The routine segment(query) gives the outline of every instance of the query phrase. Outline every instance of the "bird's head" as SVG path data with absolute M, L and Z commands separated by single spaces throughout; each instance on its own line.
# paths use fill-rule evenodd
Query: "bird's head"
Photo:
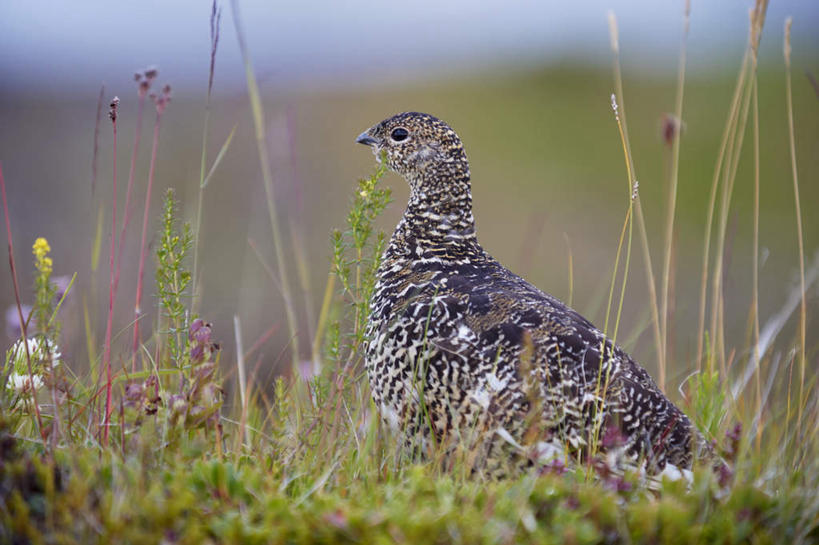
M 375 125 L 358 136 L 356 142 L 370 146 L 379 159 L 384 154 L 388 168 L 404 177 L 413 188 L 423 185 L 424 180 L 429 181 L 446 179 L 469 180 L 469 167 L 460 138 L 444 121 L 427 114 L 415 112 L 405 112 L 386 119 Z

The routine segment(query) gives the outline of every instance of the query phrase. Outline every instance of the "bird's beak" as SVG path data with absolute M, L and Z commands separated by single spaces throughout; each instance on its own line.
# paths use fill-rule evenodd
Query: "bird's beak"
M 371 136 L 368 131 L 364 131 L 356 138 L 356 142 L 360 144 L 366 145 L 371 147 L 379 144 L 380 142 L 379 140 Z

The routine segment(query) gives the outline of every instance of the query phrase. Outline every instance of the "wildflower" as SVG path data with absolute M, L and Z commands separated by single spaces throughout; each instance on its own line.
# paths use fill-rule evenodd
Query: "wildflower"
M 38 237 L 33 246 L 33 251 L 34 255 L 38 258 L 38 260 L 43 258 L 47 254 L 51 251 L 51 249 L 46 239 L 42 237 Z
M 48 333 L 49 323 L 53 310 L 55 296 L 57 287 L 50 281 L 53 269 L 53 260 L 47 255 L 51 250 L 49 243 L 44 237 L 38 237 L 32 247 L 36 272 L 35 277 L 35 288 L 36 298 L 34 306 L 35 323 L 40 333 L 44 334 Z
M 51 369 L 59 365 L 61 354 L 57 345 L 49 340 L 43 341 L 44 337 L 35 337 L 27 339 L 28 351 L 28 357 L 22 339 L 18 340 L 6 354 L 6 365 L 10 370 L 7 382 L 7 387 L 21 394 L 39 389 L 44 383 L 43 377 Z M 31 373 L 29 373 L 28 362 L 29 356 L 31 361 Z
M 191 344 L 189 355 L 193 364 L 200 364 L 209 360 L 213 353 L 219 349 L 218 344 L 211 342 L 212 330 L 212 325 L 197 317 L 191 324 L 188 337 Z
M 38 271 L 43 275 L 47 275 L 52 272 L 53 264 L 52 259 L 46 256 L 51 250 L 51 249 L 46 239 L 42 237 L 37 238 L 33 246 L 33 253 L 35 257 L 35 265 Z

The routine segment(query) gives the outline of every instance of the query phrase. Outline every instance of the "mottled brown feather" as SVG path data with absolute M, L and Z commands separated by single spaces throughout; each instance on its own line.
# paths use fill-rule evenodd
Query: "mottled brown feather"
M 408 112 L 388 118 L 363 133 L 358 141 L 372 146 L 377 155 L 383 153 L 388 167 L 405 178 L 411 187 L 409 202 L 384 254 L 372 300 L 367 334 L 366 365 L 373 397 L 384 419 L 412 446 L 427 452 L 433 443 L 471 452 L 475 470 L 502 476 L 543 459 L 544 452 L 561 452 L 565 457 L 584 458 L 593 443 L 602 450 L 615 447 L 599 440 L 603 431 L 614 427 L 623 439 L 615 446 L 649 474 L 661 471 L 669 464 L 688 469 L 695 457 L 709 448 L 683 412 L 667 399 L 644 369 L 576 311 L 506 269 L 478 244 L 473 216 L 469 165 L 459 136 L 444 122 L 427 114 Z

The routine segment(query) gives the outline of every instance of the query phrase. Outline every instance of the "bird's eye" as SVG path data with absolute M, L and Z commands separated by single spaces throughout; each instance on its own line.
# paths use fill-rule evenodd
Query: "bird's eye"
M 395 129 L 391 132 L 391 139 L 397 142 L 403 141 L 408 138 L 409 134 L 406 128 L 399 127 Z

